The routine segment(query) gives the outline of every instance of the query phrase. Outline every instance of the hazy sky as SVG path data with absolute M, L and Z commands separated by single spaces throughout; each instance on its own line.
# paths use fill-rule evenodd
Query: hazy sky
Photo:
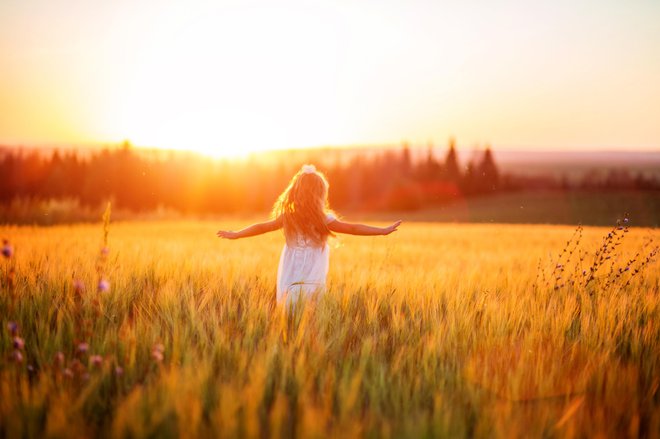
M 628 149 L 660 149 L 660 0 L 449 1 L 246 1 L 0 0 L 0 144 L 58 144 L 112 142 L 128 138 L 137 145 L 188 148 L 221 152 L 261 148 L 412 142 L 444 144 L 453 135 L 461 146 L 489 143 L 499 148 Z

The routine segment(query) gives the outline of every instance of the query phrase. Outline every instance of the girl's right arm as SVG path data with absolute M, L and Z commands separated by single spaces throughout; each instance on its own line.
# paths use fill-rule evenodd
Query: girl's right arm
M 335 220 L 328 224 L 328 229 L 333 232 L 347 234 L 364 236 L 383 235 L 388 235 L 397 230 L 402 221 L 400 220 L 386 227 L 376 227 L 362 224 L 342 222 L 343 221 Z
M 238 231 L 224 231 L 222 230 L 217 232 L 217 236 L 226 239 L 236 239 L 254 236 L 274 231 L 280 229 L 282 226 L 282 220 L 281 216 L 277 218 L 266 222 L 254 224 Z

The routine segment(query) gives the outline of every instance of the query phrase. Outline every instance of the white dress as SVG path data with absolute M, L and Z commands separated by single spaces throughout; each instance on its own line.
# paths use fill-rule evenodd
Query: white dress
M 329 264 L 329 246 L 326 241 L 324 247 L 316 247 L 303 236 L 298 236 L 295 244 L 285 242 L 281 255 L 278 268 L 277 285 L 277 301 L 281 303 L 286 299 L 287 304 L 296 301 L 300 296 L 304 295 L 308 297 L 325 287 Z M 326 225 L 336 219 L 334 215 L 326 214 Z

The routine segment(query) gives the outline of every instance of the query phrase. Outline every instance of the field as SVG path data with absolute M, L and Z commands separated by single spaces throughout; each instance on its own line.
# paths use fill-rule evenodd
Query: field
M 0 234 L 12 244 L 13 255 L 3 258 L 0 304 L 0 437 L 422 437 L 659 437 L 660 428 L 660 271 L 656 259 L 646 260 L 660 237 L 658 229 L 589 227 L 577 232 L 572 226 L 404 223 L 399 232 L 387 237 L 342 237 L 332 242 L 328 293 L 286 313 L 273 303 L 278 258 L 283 239 L 279 233 L 236 241 L 221 241 L 214 236 L 217 228 L 236 228 L 245 222 L 220 222 L 111 222 L 105 245 L 102 225 L 35 227 L 2 226 Z

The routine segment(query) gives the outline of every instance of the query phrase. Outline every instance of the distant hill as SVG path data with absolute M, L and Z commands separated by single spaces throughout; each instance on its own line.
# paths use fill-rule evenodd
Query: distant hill
M 660 227 L 660 194 L 651 192 L 620 191 L 610 192 L 578 191 L 571 192 L 553 191 L 542 191 L 504 193 L 491 196 L 459 200 L 445 205 L 422 209 L 412 212 L 383 212 L 362 214 L 366 219 L 391 220 L 403 218 L 407 221 L 451 222 L 552 224 L 608 226 L 612 226 L 627 213 L 632 225 L 644 227 Z
M 522 175 L 565 175 L 570 178 L 580 176 L 595 170 L 603 172 L 614 170 L 626 170 L 632 173 L 637 173 L 641 172 L 648 176 L 660 176 L 660 151 L 527 151 L 499 150 L 494 147 L 494 155 L 500 169 L 504 172 Z M 468 152 L 462 151 L 464 160 L 469 157 Z

